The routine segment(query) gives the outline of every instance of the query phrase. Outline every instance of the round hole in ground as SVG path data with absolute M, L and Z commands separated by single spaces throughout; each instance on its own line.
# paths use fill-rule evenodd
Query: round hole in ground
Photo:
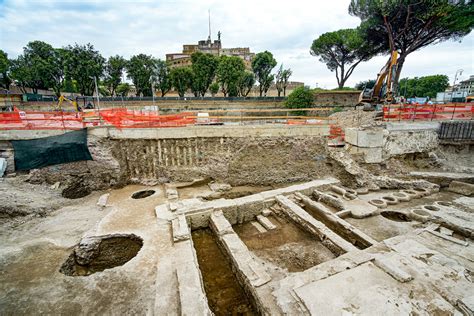
M 421 207 L 423 208 L 430 211 L 439 211 L 440 209 L 439 207 L 432 205 L 425 205 Z
M 369 201 L 373 204 L 379 205 L 383 205 L 386 203 L 382 200 L 378 199 L 373 199 Z
M 425 217 L 426 216 L 430 216 L 429 212 L 426 211 L 421 209 L 414 209 L 413 212 L 414 214 Z
M 407 216 L 406 214 L 400 212 L 390 211 L 383 211 L 380 213 L 383 217 L 393 221 L 402 222 L 409 222 L 411 221 Z
M 439 205 L 449 207 L 447 206 L 452 206 L 452 203 L 447 201 L 436 201 L 435 203 Z
M 69 276 L 86 276 L 122 265 L 126 263 L 136 256 L 143 244 L 142 239 L 134 234 L 118 234 L 116 235 L 110 235 L 84 238 L 79 244 L 75 246 L 71 254 L 66 260 L 60 268 L 60 272 Z
M 418 193 L 414 190 L 409 189 L 407 190 L 403 190 L 402 192 L 407 194 L 411 196 L 416 196 L 417 194 Z
M 396 197 L 403 197 L 401 198 L 408 196 L 408 194 L 403 192 L 395 192 L 392 194 Z
M 328 193 L 328 195 L 336 199 L 339 199 L 339 196 L 337 194 L 333 193 Z
M 428 190 L 424 188 L 414 188 L 413 190 L 417 192 L 424 193 L 429 193 L 429 190 Z
M 140 199 L 148 197 L 154 194 L 156 192 L 153 190 L 142 190 L 144 191 L 139 191 L 132 194 L 132 198 L 135 199 Z

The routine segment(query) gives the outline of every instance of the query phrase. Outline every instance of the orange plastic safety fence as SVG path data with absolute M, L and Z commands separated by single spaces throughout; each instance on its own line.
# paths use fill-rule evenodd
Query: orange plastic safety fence
M 450 104 L 397 104 L 383 107 L 383 118 L 385 121 L 408 120 L 459 120 L 474 119 L 474 108 L 473 104 L 465 103 L 452 103 Z
M 92 126 L 105 126 L 110 125 L 121 128 L 160 127 L 177 127 L 184 126 L 195 123 L 195 119 L 190 117 L 190 113 L 183 113 L 171 115 L 160 115 L 155 112 L 127 110 L 128 109 L 107 109 L 102 111 L 95 110 L 78 113 L 66 112 L 52 112 L 22 111 L 8 112 L 0 113 L 0 130 L 26 130 L 57 129 L 72 130 Z

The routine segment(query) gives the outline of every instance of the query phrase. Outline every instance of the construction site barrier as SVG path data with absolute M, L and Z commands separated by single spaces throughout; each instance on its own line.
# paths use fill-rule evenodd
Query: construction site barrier
M 473 119 L 474 107 L 472 103 L 450 103 L 448 104 L 396 104 L 388 105 L 383 107 L 383 118 L 385 121 L 420 120 L 467 120 Z
M 233 124 L 266 124 L 271 123 L 295 125 L 326 124 L 330 123 L 328 116 L 314 116 L 315 113 L 324 112 L 330 112 L 331 108 L 280 109 L 237 109 L 204 111 L 205 116 L 200 116 L 203 112 L 194 111 L 163 115 L 156 111 L 144 110 L 135 110 L 123 108 L 114 108 L 86 110 L 82 112 L 52 111 L 47 112 L 41 111 L 21 111 L 15 108 L 15 112 L 0 112 L 0 130 L 35 130 L 48 129 L 75 130 L 93 126 L 113 126 L 117 128 L 146 128 L 181 127 L 195 124 L 200 125 L 208 125 L 228 123 Z

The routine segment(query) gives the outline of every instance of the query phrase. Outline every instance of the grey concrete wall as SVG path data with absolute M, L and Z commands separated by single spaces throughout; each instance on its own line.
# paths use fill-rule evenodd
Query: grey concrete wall
M 329 125 L 281 125 L 275 124 L 273 125 L 211 126 L 196 126 L 165 128 L 137 128 L 117 129 L 113 127 L 97 127 L 88 129 L 88 135 L 101 138 L 120 139 L 172 139 L 218 137 L 235 137 L 239 138 L 252 137 L 289 137 L 312 136 L 325 136 L 329 135 Z M 65 131 L 57 130 L 4 130 L 0 132 L 0 141 L 4 141 L 28 139 L 34 139 L 44 137 L 53 136 L 65 133 Z

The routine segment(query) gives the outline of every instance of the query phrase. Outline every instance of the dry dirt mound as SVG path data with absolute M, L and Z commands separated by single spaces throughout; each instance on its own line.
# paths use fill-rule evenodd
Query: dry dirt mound
M 364 125 L 369 125 L 373 124 L 377 111 L 349 110 L 346 111 L 338 112 L 331 115 L 330 116 L 331 119 L 335 120 L 335 123 L 342 127 L 356 127 Z
M 36 185 L 25 182 L 28 176 L 18 176 L 13 178 L 5 178 L 0 181 L 0 223 L 4 223 L 13 219 L 19 220 L 20 219 L 25 220 L 29 217 L 46 216 L 51 212 L 63 206 L 68 205 L 70 200 L 64 199 L 61 195 L 60 191 L 52 189 L 49 185 Z

